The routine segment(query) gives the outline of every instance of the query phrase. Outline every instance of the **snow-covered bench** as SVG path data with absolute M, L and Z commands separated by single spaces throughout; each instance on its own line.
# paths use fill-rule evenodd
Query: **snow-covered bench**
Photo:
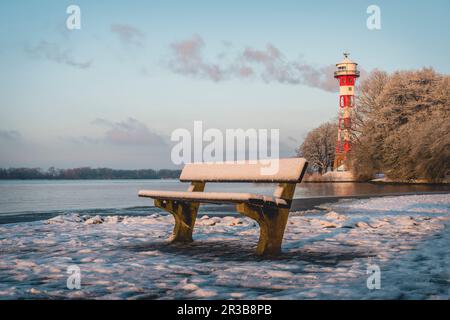
M 282 241 L 291 203 L 297 183 L 301 182 L 308 163 L 302 158 L 289 158 L 285 159 L 271 160 L 278 161 L 278 170 L 272 174 L 267 174 L 263 169 L 266 165 L 259 162 L 227 163 L 195 163 L 184 165 L 179 181 L 191 183 L 187 191 L 183 192 L 151 190 L 139 190 L 139 196 L 153 198 L 156 206 L 165 210 L 172 214 L 176 219 L 171 242 L 192 242 L 192 234 L 200 203 L 231 203 L 236 205 L 236 211 L 257 221 L 260 227 L 260 235 L 256 253 L 260 255 L 272 255 L 280 253 Z M 249 193 L 204 192 L 205 182 L 241 182 L 264 183 L 278 183 L 272 197 Z

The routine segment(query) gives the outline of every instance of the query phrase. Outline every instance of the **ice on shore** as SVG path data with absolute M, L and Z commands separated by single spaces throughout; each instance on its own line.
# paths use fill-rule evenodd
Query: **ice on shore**
M 450 277 L 450 194 L 437 194 L 378 198 L 363 200 L 345 200 L 326 207 L 326 211 L 302 212 L 292 213 L 289 219 L 283 245 L 283 253 L 279 258 L 270 260 L 258 258 L 254 254 L 259 232 L 257 224 L 250 219 L 240 216 L 215 217 L 199 216 L 194 234 L 195 243 L 183 245 L 167 245 L 166 240 L 172 231 L 173 217 L 160 213 L 145 217 L 87 216 L 76 214 L 63 215 L 44 221 L 0 225 L 0 299 L 24 298 L 28 299 L 41 298 L 164 299 L 180 298 L 197 299 L 449 299 Z M 373 290 L 367 288 L 367 266 L 377 264 L 381 271 L 381 288 Z M 67 267 L 77 265 L 81 272 L 81 289 L 72 291 L 67 288 Z

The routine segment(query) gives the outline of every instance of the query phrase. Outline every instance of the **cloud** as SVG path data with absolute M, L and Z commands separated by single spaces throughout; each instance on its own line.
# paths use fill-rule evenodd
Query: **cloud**
M 221 69 L 218 64 L 207 63 L 202 56 L 201 51 L 204 46 L 204 41 L 199 35 L 195 35 L 190 39 L 177 42 L 171 44 L 171 48 L 173 52 L 174 56 L 169 63 L 169 68 L 176 73 L 197 76 L 207 78 L 216 82 L 223 80 L 225 75 L 224 70 Z
M 233 78 L 237 79 L 252 78 L 256 78 L 266 82 L 275 82 L 296 85 L 304 85 L 320 89 L 331 92 L 337 91 L 338 85 L 333 75 L 336 65 L 332 64 L 325 66 L 316 66 L 301 60 L 287 60 L 282 52 L 272 44 L 269 43 L 264 49 L 256 49 L 251 47 L 247 47 L 242 50 L 238 51 L 234 58 L 231 62 L 222 62 L 222 59 L 218 59 L 219 62 L 210 62 L 203 56 L 202 51 L 206 44 L 199 35 L 195 35 L 188 39 L 183 41 L 175 42 L 170 45 L 173 54 L 169 62 L 169 68 L 175 73 L 208 79 L 216 82 Z M 218 55 L 219 57 L 224 55 L 223 53 Z M 230 43 L 227 47 L 231 47 Z
M 143 41 L 145 37 L 144 33 L 135 27 L 125 24 L 112 24 L 110 29 L 112 33 L 116 34 L 119 38 L 120 41 L 125 45 L 130 45 L 143 46 Z
M 34 56 L 37 56 L 60 64 L 64 64 L 73 67 L 81 69 L 87 69 L 92 66 L 92 61 L 78 61 L 71 55 L 70 50 L 66 49 L 62 49 L 58 44 L 45 41 L 46 40 L 41 40 L 36 46 L 27 48 L 24 50 L 28 53 Z
M 264 50 L 259 50 L 247 47 L 243 52 L 242 57 L 244 65 L 249 64 L 255 68 L 259 68 L 260 72 L 259 75 L 265 82 L 269 82 L 273 81 L 282 83 L 295 84 L 300 84 L 328 91 L 336 91 L 338 86 L 336 81 L 333 77 L 333 72 L 336 66 L 332 65 L 322 67 L 318 67 L 299 61 L 286 61 L 281 51 L 271 44 L 268 44 Z
M 86 136 L 72 137 L 63 136 L 59 136 L 58 139 L 59 141 L 63 142 L 67 142 L 80 145 L 87 144 L 97 144 L 101 142 L 103 142 L 99 139 Z
M 17 140 L 21 138 L 21 133 L 15 130 L 0 130 L 0 139 L 8 140 L 10 141 Z
M 118 122 L 111 122 L 105 119 L 99 118 L 91 122 L 96 125 L 103 126 L 108 128 L 105 133 L 104 140 L 109 143 L 117 145 L 152 145 L 165 146 L 166 144 L 164 138 L 160 135 L 151 131 L 145 124 L 133 118 L 129 118 L 124 121 Z

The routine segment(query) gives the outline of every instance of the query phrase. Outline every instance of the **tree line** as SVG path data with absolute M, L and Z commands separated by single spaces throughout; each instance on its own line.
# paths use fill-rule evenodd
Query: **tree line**
M 430 181 L 440 181 L 450 173 L 450 76 L 437 73 L 434 69 L 425 68 L 417 71 L 398 71 L 391 74 L 377 70 L 372 72 L 359 86 L 356 98 L 356 107 L 352 115 L 352 139 L 353 145 L 350 162 L 355 177 L 359 180 L 370 180 L 379 172 L 394 180 L 413 180 L 424 179 Z M 330 121 L 309 132 L 296 153 L 309 159 L 313 171 L 324 173 L 331 168 L 335 155 L 334 150 L 337 137 L 337 121 Z
M 19 179 L 23 180 L 36 179 L 66 180 L 100 179 L 175 179 L 179 178 L 181 171 L 177 170 L 162 169 L 160 170 L 147 169 L 131 170 L 121 170 L 106 168 L 93 168 L 87 167 L 67 169 L 59 169 L 52 167 L 47 170 L 44 170 L 40 168 L 10 168 L 0 169 L 0 179 Z

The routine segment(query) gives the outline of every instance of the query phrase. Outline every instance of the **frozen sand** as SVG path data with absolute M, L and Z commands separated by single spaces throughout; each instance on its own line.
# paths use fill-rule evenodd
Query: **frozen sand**
M 37 298 L 169 299 L 173 298 L 242 299 L 424 299 L 449 299 L 450 277 L 449 255 L 450 241 L 450 194 L 376 198 L 361 200 L 346 200 L 326 206 L 327 211 L 312 211 L 291 213 L 283 244 L 283 253 L 277 260 L 261 260 L 254 255 L 259 229 L 253 221 L 244 217 L 203 217 L 197 220 L 193 243 L 188 245 L 167 245 L 166 240 L 172 231 L 173 217 L 156 214 L 146 217 L 90 216 L 66 215 L 43 221 L 2 225 L 0 229 L 0 299 Z M 366 285 L 368 264 L 378 264 L 381 270 L 381 290 L 369 290 Z M 81 268 L 81 290 L 66 289 L 67 268 L 71 264 Z

